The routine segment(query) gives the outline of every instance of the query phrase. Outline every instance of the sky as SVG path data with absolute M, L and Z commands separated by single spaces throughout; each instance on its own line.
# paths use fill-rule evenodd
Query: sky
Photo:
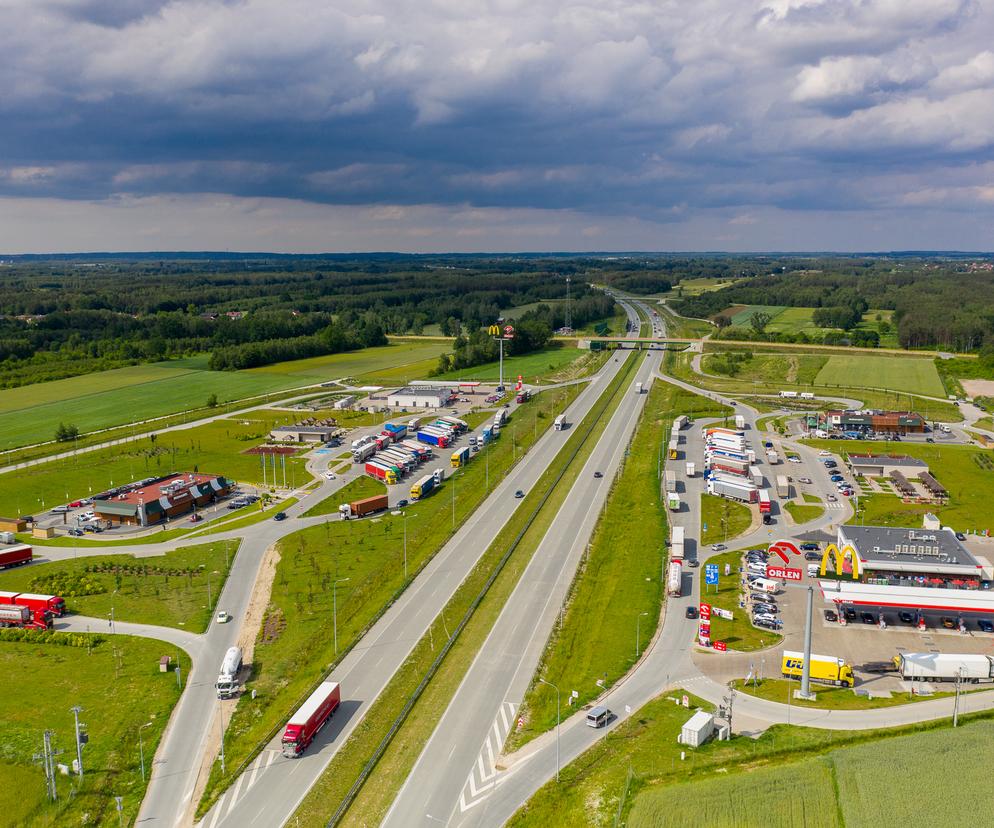
M 711 250 L 993 250 L 994 239 L 994 0 L 419 0 L 0 0 L 0 253 L 155 250 L 336 251 Z

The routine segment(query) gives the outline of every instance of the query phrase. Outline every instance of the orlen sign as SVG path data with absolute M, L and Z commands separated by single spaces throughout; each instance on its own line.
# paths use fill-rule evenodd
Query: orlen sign
M 766 577 L 770 579 L 780 579 L 788 581 L 802 581 L 802 570 L 786 567 L 768 565 L 766 571 Z

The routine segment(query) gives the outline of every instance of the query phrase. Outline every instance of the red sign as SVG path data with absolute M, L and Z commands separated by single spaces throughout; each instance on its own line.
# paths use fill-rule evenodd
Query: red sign
M 803 575 L 802 570 L 798 569 L 775 566 L 767 566 L 766 574 L 769 579 L 781 579 L 789 581 L 801 581 Z
M 699 629 L 699 636 L 702 638 L 710 638 L 710 622 L 701 622 Z
M 727 646 L 725 642 L 721 641 L 714 641 L 713 644 L 713 649 L 724 652 L 727 651 Z
M 710 620 L 711 616 L 711 605 L 706 603 L 700 603 L 699 608 L 699 612 L 700 618 L 702 622 Z
M 777 554 L 783 561 L 785 565 L 789 563 L 788 551 L 794 555 L 800 555 L 800 551 L 796 545 L 789 541 L 783 540 L 778 540 L 770 545 L 768 550 L 770 554 Z

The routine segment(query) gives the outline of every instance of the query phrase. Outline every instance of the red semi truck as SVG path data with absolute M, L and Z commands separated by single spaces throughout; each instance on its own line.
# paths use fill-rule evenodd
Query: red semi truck
M 340 686 L 337 682 L 326 681 L 322 683 L 293 715 L 287 724 L 282 740 L 282 755 L 288 758 L 298 757 L 305 751 L 315 736 L 334 713 L 341 701 Z
M 0 605 L 15 605 L 28 607 L 32 612 L 45 611 L 52 613 L 52 615 L 60 617 L 66 614 L 65 600 L 58 596 L 0 591 Z
M 8 604 L 0 606 L 0 627 L 18 627 L 47 630 L 53 626 L 51 614 L 44 610 L 34 611 L 26 606 Z
M 386 510 L 389 505 L 388 495 L 379 495 L 349 503 L 340 505 L 339 510 L 343 519 L 359 518 L 371 513 Z
M 0 550 L 0 569 L 18 566 L 32 562 L 32 547 L 27 545 L 21 545 L 15 546 Z

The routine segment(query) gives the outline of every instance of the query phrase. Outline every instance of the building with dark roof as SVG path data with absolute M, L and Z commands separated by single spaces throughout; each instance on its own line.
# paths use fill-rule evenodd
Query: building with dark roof
M 866 432 L 893 434 L 924 433 L 926 429 L 925 419 L 919 413 L 908 411 L 897 412 L 874 410 L 853 411 L 847 410 L 830 410 L 819 416 L 819 426 L 827 430 Z
M 859 558 L 861 580 L 866 583 L 889 584 L 899 586 L 923 586 L 977 588 L 982 577 L 983 566 L 956 537 L 953 531 L 947 528 L 938 530 L 869 526 L 842 525 L 838 529 L 838 547 L 843 550 L 847 544 L 855 549 Z
M 895 471 L 905 475 L 909 474 L 914 475 L 929 471 L 929 465 L 922 460 L 905 455 L 861 454 L 848 454 L 848 464 L 853 474 L 874 477 L 884 477 L 892 475 Z
M 229 494 L 235 483 L 221 476 L 195 473 L 173 474 L 144 482 L 140 485 L 127 487 L 94 496 L 92 509 L 100 519 L 119 524 L 145 526 L 156 524 L 207 505 Z

